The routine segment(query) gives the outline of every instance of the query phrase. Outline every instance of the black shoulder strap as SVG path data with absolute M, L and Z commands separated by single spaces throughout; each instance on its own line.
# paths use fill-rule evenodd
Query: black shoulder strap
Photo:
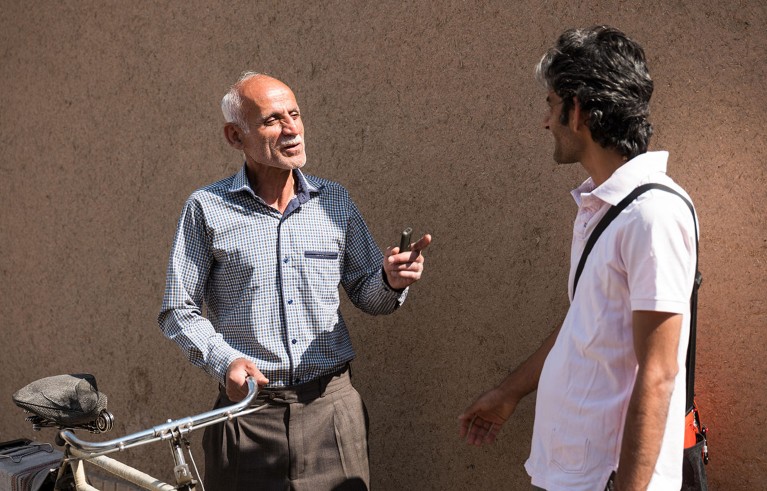
M 573 299 L 575 294 L 576 288 L 587 258 L 599 237 L 607 227 L 620 213 L 624 209 L 639 196 L 650 189 L 657 189 L 677 195 L 684 201 L 692 213 L 695 230 L 696 252 L 696 264 L 695 269 L 696 273 L 690 303 L 690 336 L 688 347 L 686 364 L 687 374 L 687 409 L 692 408 L 694 395 L 694 381 L 697 314 L 697 304 L 698 290 L 702 282 L 702 276 L 698 270 L 698 245 L 697 220 L 692 203 L 681 194 L 672 188 L 658 183 L 648 183 L 636 188 L 616 205 L 611 207 L 597 225 L 587 241 L 575 273 L 573 285 Z

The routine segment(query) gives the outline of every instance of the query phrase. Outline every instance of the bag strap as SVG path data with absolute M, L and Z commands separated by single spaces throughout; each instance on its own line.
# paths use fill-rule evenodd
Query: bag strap
M 611 207 L 597 225 L 587 241 L 575 273 L 573 285 L 573 298 L 587 258 L 601 234 L 607 227 L 620 213 L 624 209 L 640 195 L 652 189 L 656 189 L 671 193 L 681 198 L 692 212 L 695 231 L 696 258 L 695 269 L 695 280 L 693 286 L 690 303 L 690 334 L 686 360 L 687 382 L 686 386 L 687 390 L 686 399 L 688 412 L 693 406 L 694 389 L 695 354 L 696 340 L 698 291 L 702 283 L 702 276 L 698 269 L 698 231 L 697 218 L 692 203 L 680 193 L 672 188 L 658 183 L 648 183 L 637 187 L 616 205 Z

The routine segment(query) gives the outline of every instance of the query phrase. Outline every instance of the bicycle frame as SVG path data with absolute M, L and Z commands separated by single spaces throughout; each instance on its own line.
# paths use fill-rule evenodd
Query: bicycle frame
M 88 462 L 101 468 L 109 473 L 143 488 L 152 491 L 194 490 L 197 483 L 185 459 L 182 443 L 188 448 L 189 444 L 185 437 L 194 430 L 256 412 L 266 406 L 248 407 L 257 395 L 258 386 L 250 376 L 247 380 L 248 386 L 248 395 L 241 401 L 231 406 L 176 420 L 170 420 L 166 423 L 116 439 L 102 442 L 81 441 L 71 430 L 61 430 L 58 435 L 65 443 L 65 456 L 59 471 L 58 479 L 62 478 L 67 471 L 71 470 L 76 491 L 99 491 L 87 483 L 83 462 Z M 177 485 L 171 485 L 105 455 L 158 441 L 168 441 L 171 446 L 175 463 L 174 472 Z

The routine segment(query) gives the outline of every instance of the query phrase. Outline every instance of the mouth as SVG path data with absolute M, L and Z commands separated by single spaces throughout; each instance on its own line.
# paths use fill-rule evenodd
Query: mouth
M 296 139 L 282 144 L 279 149 L 284 153 L 291 155 L 293 155 L 301 152 L 303 145 L 301 139 Z

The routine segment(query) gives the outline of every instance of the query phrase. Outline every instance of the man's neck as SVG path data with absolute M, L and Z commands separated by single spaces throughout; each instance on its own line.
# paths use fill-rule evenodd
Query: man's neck
M 296 184 L 292 170 L 284 169 L 246 162 L 246 172 L 251 187 L 256 195 L 257 195 L 268 205 L 283 213 L 291 200 L 296 195 Z
M 595 144 L 588 147 L 581 160 L 581 164 L 591 177 L 596 186 L 600 186 L 620 167 L 627 162 L 627 158 L 613 150 L 607 149 Z

